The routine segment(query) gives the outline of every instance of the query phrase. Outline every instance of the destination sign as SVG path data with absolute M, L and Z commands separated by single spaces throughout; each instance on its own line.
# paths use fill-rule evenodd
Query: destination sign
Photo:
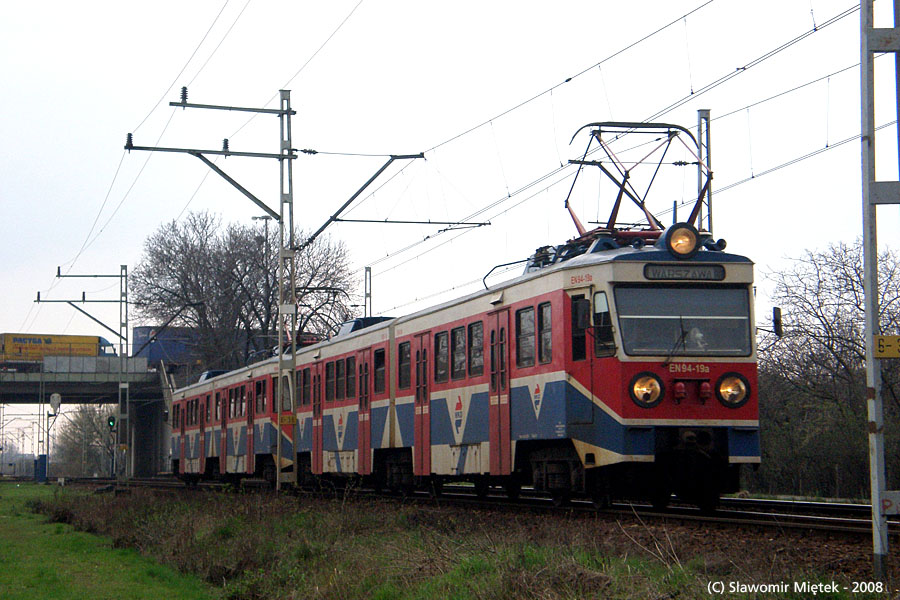
M 721 281 L 725 279 L 725 268 L 721 265 L 709 265 L 691 264 L 687 265 L 673 264 L 647 264 L 644 268 L 644 275 L 647 280 L 681 280 L 704 281 Z

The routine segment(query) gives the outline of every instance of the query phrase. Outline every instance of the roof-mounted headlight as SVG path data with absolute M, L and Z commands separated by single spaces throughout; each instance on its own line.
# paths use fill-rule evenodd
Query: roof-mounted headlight
M 701 246 L 701 240 L 699 232 L 691 225 L 687 223 L 677 223 L 666 230 L 663 240 L 666 250 L 679 259 L 688 259 L 695 255 Z

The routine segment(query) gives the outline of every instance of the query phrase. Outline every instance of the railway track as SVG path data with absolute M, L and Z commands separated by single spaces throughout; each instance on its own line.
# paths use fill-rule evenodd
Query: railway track
M 491 495 L 481 500 L 472 495 L 446 489 L 440 500 L 459 502 L 472 502 L 486 506 L 504 506 L 533 509 L 550 512 L 567 512 L 575 514 L 594 515 L 598 514 L 647 520 L 662 520 L 703 523 L 708 525 L 733 526 L 785 530 L 801 530 L 850 535 L 870 536 L 872 531 L 871 505 L 861 504 L 731 498 L 723 498 L 719 509 L 711 513 L 705 513 L 694 507 L 674 505 L 663 511 L 655 509 L 648 503 L 615 502 L 607 508 L 597 509 L 589 500 L 574 500 L 564 507 L 556 506 L 549 497 L 538 494 L 528 494 L 524 489 L 521 498 L 512 501 L 500 495 Z M 900 520 L 888 520 L 889 535 L 900 536 Z
M 690 522 L 725 527 L 744 527 L 780 530 L 809 531 L 847 535 L 872 535 L 871 505 L 858 503 L 836 503 L 816 501 L 723 498 L 719 509 L 711 513 L 705 513 L 693 507 L 676 505 L 662 511 L 655 509 L 647 503 L 616 502 L 606 508 L 598 509 L 588 500 L 575 499 L 563 506 L 557 506 L 549 496 L 524 489 L 518 498 L 510 499 L 500 490 L 492 490 L 485 496 L 479 497 L 471 486 L 459 485 L 446 485 L 439 496 L 419 491 L 408 494 L 396 494 L 402 501 L 469 506 L 485 509 L 516 510 L 528 510 L 549 513 L 591 516 L 602 515 L 619 518 L 636 518 L 642 520 Z M 134 478 L 117 485 L 115 479 L 66 479 L 66 485 L 76 484 L 122 488 L 191 489 L 178 479 L 167 477 Z M 299 492 L 319 496 L 332 496 L 336 494 L 371 495 L 374 491 L 361 488 L 344 491 L 332 489 L 318 492 Z M 192 489 L 221 490 L 226 485 L 216 482 L 202 482 Z M 893 519 L 888 521 L 889 535 L 900 536 L 900 521 Z M 250 488 L 258 488 L 251 483 Z

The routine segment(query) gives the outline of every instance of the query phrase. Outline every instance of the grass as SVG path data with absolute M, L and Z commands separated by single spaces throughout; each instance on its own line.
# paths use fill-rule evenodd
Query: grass
M 49 546 L 61 556 L 46 552 L 15 578 L 29 588 L 59 590 L 58 594 L 39 597 L 141 598 L 142 585 L 156 586 L 154 598 L 208 597 L 213 585 L 221 597 L 248 600 L 316 598 L 329 599 L 375 598 L 385 600 L 540 598 L 550 600 L 601 598 L 709 598 L 706 587 L 710 581 L 823 581 L 850 576 L 839 567 L 822 567 L 808 561 L 823 552 L 810 552 L 803 539 L 785 540 L 777 536 L 703 532 L 697 528 L 647 524 L 638 520 L 560 516 L 404 504 L 395 500 L 297 498 L 267 494 L 202 493 L 177 495 L 141 490 L 127 496 L 93 495 L 67 489 L 50 494 L 43 488 L 33 505 L 47 517 L 29 515 L 20 500 L 17 518 L 45 536 L 23 544 L 13 553 L 0 548 L 0 561 L 36 546 Z M 125 582 L 72 597 L 61 592 L 124 573 L 141 578 L 134 595 L 109 593 L 123 588 Z M 38 597 L 6 594 L 9 577 L 0 567 L 0 599 Z M 844 560 L 855 546 L 839 546 L 828 551 Z M 139 554 L 157 557 L 166 567 L 147 561 L 138 566 Z M 73 531 L 73 527 L 107 536 L 102 538 Z M 9 488 L 0 486 L 5 509 Z M 175 570 L 196 576 L 182 580 Z M 66 563 L 66 570 L 45 567 Z M 722 598 L 749 597 L 725 593 Z
M 48 599 L 156 599 L 162 597 L 176 599 L 205 599 L 218 597 L 218 590 L 192 576 L 182 574 L 170 567 L 164 566 L 132 549 L 115 547 L 110 539 L 77 531 L 70 525 L 58 522 L 48 523 L 46 517 L 35 514 L 28 509 L 40 502 L 52 502 L 59 488 L 26 484 L 0 484 L 0 596 L 3 600 Z

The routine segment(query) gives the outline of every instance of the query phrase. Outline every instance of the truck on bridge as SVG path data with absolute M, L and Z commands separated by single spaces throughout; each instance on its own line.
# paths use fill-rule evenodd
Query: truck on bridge
M 39 371 L 43 358 L 51 356 L 87 357 L 108 356 L 116 356 L 115 351 L 111 343 L 103 337 L 95 336 L 15 333 L 1 333 L 0 338 L 0 370 L 26 372 Z

